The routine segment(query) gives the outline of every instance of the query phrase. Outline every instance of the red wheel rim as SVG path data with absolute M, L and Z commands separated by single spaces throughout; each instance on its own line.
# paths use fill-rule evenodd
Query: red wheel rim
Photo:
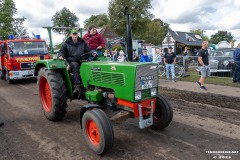
M 94 121 L 90 120 L 89 119 L 86 123 L 86 131 L 89 139 L 93 145 L 98 145 L 100 142 L 100 135 L 99 130 L 97 125 Z
M 49 85 L 45 77 L 41 77 L 40 80 L 39 86 L 40 92 L 40 96 L 44 110 L 47 112 L 50 112 L 52 108 L 52 99 L 51 90 Z

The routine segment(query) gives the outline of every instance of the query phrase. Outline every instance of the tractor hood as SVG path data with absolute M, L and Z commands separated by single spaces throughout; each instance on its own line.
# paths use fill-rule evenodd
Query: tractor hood
M 104 62 L 90 62 L 82 63 L 80 70 L 82 80 L 85 87 L 90 85 L 97 86 L 105 88 L 113 89 L 116 96 L 125 100 L 134 101 L 134 96 L 135 92 L 147 90 L 148 92 L 152 88 L 157 88 L 158 78 L 158 73 L 157 64 L 153 63 L 126 62 Z M 148 86 L 145 82 L 152 83 Z M 147 96 L 143 98 L 150 98 Z

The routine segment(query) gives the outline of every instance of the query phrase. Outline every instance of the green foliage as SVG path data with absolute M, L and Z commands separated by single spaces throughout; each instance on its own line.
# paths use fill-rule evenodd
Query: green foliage
M 53 26 L 56 27 L 77 27 L 79 26 L 78 21 L 79 20 L 77 16 L 75 14 L 65 7 L 61 10 L 56 12 L 53 16 L 51 20 L 53 21 Z M 71 30 L 69 29 L 70 30 L 58 29 L 53 29 L 53 31 L 58 33 L 60 34 L 64 34 L 65 36 L 69 35 Z
M 148 10 L 152 8 L 150 0 L 112 0 L 109 2 L 108 13 L 110 22 L 109 24 L 110 26 L 114 31 L 116 33 L 120 36 L 122 36 L 126 34 L 126 17 L 124 14 L 125 6 L 128 6 L 131 17 L 131 24 L 133 36 L 133 38 L 138 37 L 138 35 L 145 31 L 145 28 L 147 24 L 147 19 L 151 19 L 153 17 L 151 13 Z
M 232 32 L 223 31 L 219 31 L 215 34 L 211 35 L 210 42 L 214 44 L 216 44 L 220 42 L 221 41 L 225 41 L 229 42 L 233 41 L 233 37 L 231 33 Z
M 146 42 L 151 43 L 155 45 L 160 45 L 162 42 L 164 38 L 166 33 L 165 30 L 164 26 L 162 24 L 163 22 L 159 19 L 155 19 L 153 20 L 146 20 L 147 24 L 146 25 L 145 31 L 141 33 L 137 39 L 144 39 L 145 41 Z
M 121 49 L 122 50 L 124 51 L 124 48 L 121 46 L 113 46 L 112 49 L 113 50 L 117 49 L 118 53 Z
M 26 19 L 25 17 L 21 18 L 14 18 L 13 26 L 14 34 L 20 36 L 28 35 L 27 34 L 27 28 L 23 26 L 23 24 Z
M 85 23 L 84 28 L 86 28 L 86 29 L 91 25 L 95 25 L 96 27 L 100 27 L 108 25 L 109 21 L 109 20 L 106 14 L 101 14 L 97 15 L 91 15 L 91 16 L 90 18 L 85 20 L 84 23 Z
M 15 4 L 13 0 L 3 0 L 1 1 L 0 2 L 0 35 L 4 38 L 2 39 L 7 39 L 7 38 L 10 33 L 14 34 L 13 25 L 14 20 L 13 17 L 17 12 L 17 10 L 15 6 Z
M 61 49 L 62 45 L 62 43 L 56 45 L 55 44 L 54 49 Z
M 205 34 L 204 32 L 206 31 L 199 29 L 195 29 L 197 30 L 190 30 L 190 32 L 201 36 L 204 41 L 209 41 L 209 39 Z

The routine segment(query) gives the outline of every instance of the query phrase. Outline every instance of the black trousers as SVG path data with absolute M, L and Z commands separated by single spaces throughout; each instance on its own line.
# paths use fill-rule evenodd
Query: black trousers
M 235 65 L 235 70 L 233 74 L 233 81 L 240 82 L 240 62 L 235 62 L 236 66 Z
M 77 62 L 70 62 L 70 65 L 72 69 L 74 78 L 74 85 L 77 85 L 82 84 L 82 81 L 80 77 L 80 69 L 81 63 Z

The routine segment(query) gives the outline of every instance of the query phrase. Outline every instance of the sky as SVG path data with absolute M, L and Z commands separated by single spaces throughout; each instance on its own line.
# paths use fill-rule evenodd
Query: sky
M 192 29 L 199 29 L 204 30 L 206 35 L 209 37 L 213 34 L 220 30 L 231 32 L 237 42 L 235 42 L 235 47 L 240 41 L 240 0 L 151 0 L 152 8 L 150 11 L 154 16 L 154 18 L 159 18 L 170 25 L 170 28 L 175 31 L 181 31 L 188 32 Z M 47 30 L 42 28 L 42 26 L 51 26 L 54 24 L 51 20 L 52 16 L 58 11 L 59 11 L 64 7 L 68 8 L 72 12 L 74 12 L 79 19 L 80 28 L 84 26 L 84 21 L 92 15 L 103 14 L 108 12 L 108 8 L 109 0 L 92 0 L 88 1 L 84 0 L 14 0 L 17 10 L 17 15 L 14 17 L 23 17 L 27 18 L 24 24 L 27 28 L 29 33 L 40 34 L 42 38 L 48 42 L 48 37 Z M 57 34 L 53 34 L 53 43 L 56 44 L 62 42 L 63 36 Z

